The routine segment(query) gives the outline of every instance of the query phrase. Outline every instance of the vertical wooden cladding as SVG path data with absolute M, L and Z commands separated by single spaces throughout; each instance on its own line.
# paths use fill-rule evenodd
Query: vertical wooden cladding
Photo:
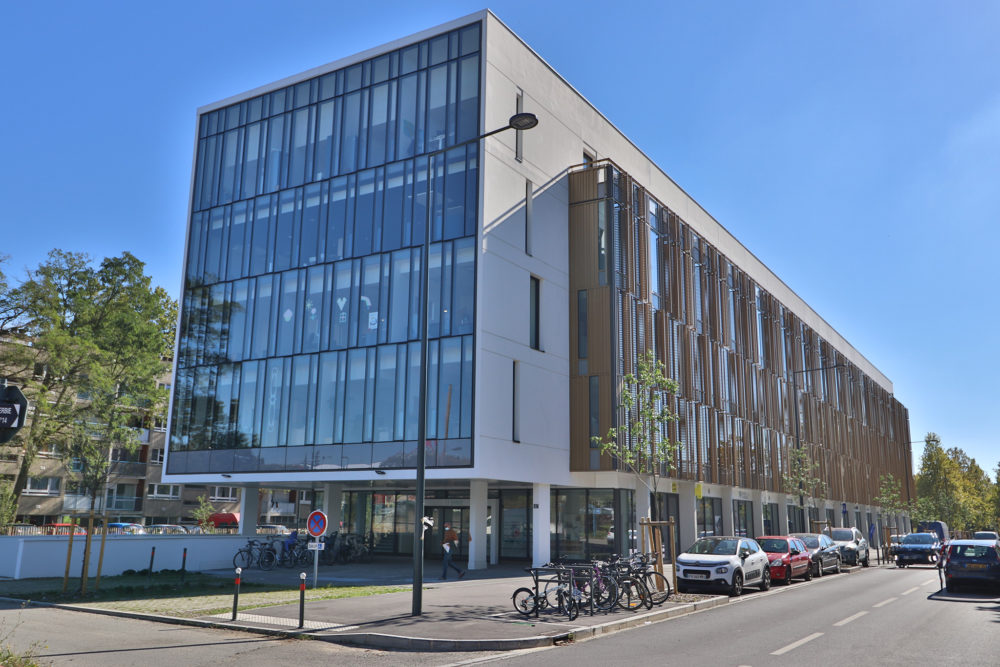
M 796 447 L 792 378 L 800 391 L 801 444 L 810 452 L 828 486 L 828 497 L 867 505 L 878 492 L 878 475 L 893 473 L 912 494 L 907 410 L 719 251 L 691 230 L 677 215 L 657 202 L 655 218 L 650 215 L 649 194 L 629 176 L 607 161 L 604 167 L 570 173 L 571 218 L 570 281 L 573 290 L 588 289 L 589 375 L 600 375 L 602 433 L 613 421 L 616 364 L 620 358 L 623 372 L 632 370 L 637 352 L 653 348 L 681 387 L 674 407 L 681 419 L 670 427 L 671 439 L 681 443 L 678 477 L 780 492 L 782 473 L 787 471 L 789 449 Z M 577 377 L 575 336 L 571 336 L 571 376 L 574 470 L 588 469 L 587 436 L 587 378 Z M 614 253 L 615 276 L 608 276 L 611 287 L 600 286 L 596 260 L 596 207 L 607 206 L 607 250 Z M 655 251 L 659 276 L 650 279 L 650 258 Z M 576 323 L 576 298 L 571 298 L 571 322 Z M 616 331 L 612 316 L 617 306 L 621 331 Z M 841 364 L 841 369 L 799 372 Z M 606 184 L 599 184 L 596 174 L 606 172 Z M 656 235 L 651 238 L 650 222 L 656 220 Z
M 612 359 L 613 341 L 612 337 L 610 287 L 602 284 L 598 261 L 599 239 L 598 225 L 601 206 L 607 214 L 608 199 L 599 199 L 599 178 L 606 176 L 606 169 L 595 168 L 571 173 L 569 178 L 570 196 L 569 272 L 570 278 L 570 470 L 589 470 L 591 465 L 590 420 L 590 376 L 598 376 L 600 400 L 599 412 L 599 434 L 604 434 L 612 424 Z M 578 293 L 581 289 L 587 293 L 587 349 L 586 370 L 582 374 L 579 355 L 578 314 Z M 611 469 L 609 457 L 601 456 L 601 469 Z M 611 220 L 609 215 L 605 222 L 610 233 Z M 611 252 L 612 245 L 606 242 L 607 250 Z

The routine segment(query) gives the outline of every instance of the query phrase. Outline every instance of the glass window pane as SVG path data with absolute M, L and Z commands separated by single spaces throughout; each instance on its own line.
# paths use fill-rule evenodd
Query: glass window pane
M 320 348 L 321 324 L 323 320 L 324 282 L 324 267 L 310 267 L 306 279 L 306 291 L 302 324 L 302 352 L 317 352 Z
M 447 64 L 429 70 L 427 94 L 428 98 L 428 110 L 426 126 L 427 150 L 437 150 L 444 148 L 446 139 L 446 121 L 448 82 Z
M 343 259 L 349 252 L 346 245 L 345 233 L 347 221 L 353 212 L 353 197 L 348 198 L 349 177 L 335 178 L 331 183 L 329 210 L 327 223 L 326 246 L 326 256 L 328 260 Z
M 232 207 L 228 244 L 228 258 L 226 262 L 226 279 L 233 280 L 246 275 L 246 261 L 248 257 L 248 202 L 239 202 Z
M 250 244 L 250 275 L 259 275 L 271 270 L 268 259 L 270 244 L 269 239 L 270 233 L 270 219 L 271 199 L 270 195 L 255 199 L 254 217 L 252 228 L 252 238 Z
M 353 93 L 344 97 L 342 127 L 342 135 L 339 168 L 340 173 L 355 171 L 357 163 L 359 139 L 361 127 L 361 93 Z
M 296 190 L 287 190 L 281 192 L 279 196 L 278 212 L 275 230 L 275 261 L 274 270 L 281 271 L 291 268 L 293 259 L 294 245 L 296 238 Z
M 327 178 L 331 175 L 331 163 L 333 143 L 334 113 L 335 105 L 333 100 L 319 105 L 318 110 L 318 119 L 316 137 L 314 180 L 321 180 Z
M 333 422 L 336 409 L 335 402 L 337 394 L 337 352 L 327 352 L 320 356 L 319 374 L 317 388 L 316 425 L 315 444 L 329 444 L 333 442 Z
M 300 263 L 304 265 L 314 264 L 322 260 L 322 255 L 319 240 L 322 197 L 322 185 L 313 183 L 305 188 L 303 205 L 301 239 L 299 245 Z
M 373 440 L 377 442 L 394 440 L 395 391 L 396 381 L 396 346 L 380 346 L 377 351 L 377 363 L 376 386 L 374 406 L 374 417 Z
M 281 275 L 281 291 L 280 304 L 278 308 L 278 319 L 276 323 L 277 338 L 276 355 L 291 355 L 294 351 L 294 336 L 298 325 L 296 304 L 299 287 L 299 271 L 289 271 Z
M 311 170 L 307 164 L 307 148 L 310 125 L 310 108 L 303 108 L 296 111 L 292 115 L 291 146 L 289 158 L 289 169 L 288 186 L 296 186 L 303 184 Z
M 301 446 L 307 443 L 306 435 L 307 413 L 311 412 L 308 404 L 310 381 L 310 356 L 304 355 L 293 358 L 292 367 L 292 384 L 289 405 L 288 432 L 287 446 Z
M 456 139 L 460 142 L 475 138 L 479 133 L 479 111 L 478 107 L 479 91 L 479 57 L 476 55 L 462 59 L 459 64 L 459 82 L 457 120 L 458 131 Z
M 367 358 L 366 349 L 353 349 L 348 351 L 347 358 L 347 367 L 346 398 L 344 412 L 344 442 L 349 443 L 362 442 L 364 427 L 365 387 Z
M 380 306 L 379 302 L 380 290 L 380 272 L 381 266 L 380 255 L 365 257 L 362 263 L 362 278 L 358 319 L 358 346 L 373 345 L 377 343 L 377 335 L 380 323 L 380 319 L 384 319 L 384 315 L 380 316 Z

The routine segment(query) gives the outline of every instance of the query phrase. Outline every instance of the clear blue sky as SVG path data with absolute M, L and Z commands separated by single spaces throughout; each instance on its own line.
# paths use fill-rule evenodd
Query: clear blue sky
M 989 425 L 997 407 L 996 381 L 1000 376 L 997 300 L 1000 202 L 1000 4 L 989 0 L 842 2 L 550 2 L 497 0 L 490 8 L 889 378 L 900 401 L 909 408 L 912 440 L 937 431 L 946 446 L 960 446 L 989 472 L 1000 460 L 1000 446 Z M 0 221 L 8 276 L 21 277 L 55 247 L 103 258 L 128 250 L 146 262 L 155 282 L 178 295 L 197 107 L 484 8 L 476 2 L 19 2 L 0 0 L 4 99 L 0 106 Z

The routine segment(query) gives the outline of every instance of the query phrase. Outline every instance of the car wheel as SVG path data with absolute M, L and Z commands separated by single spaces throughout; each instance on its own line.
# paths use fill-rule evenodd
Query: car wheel
M 771 581 L 770 568 L 764 568 L 761 581 L 758 589 L 762 592 L 766 592 L 771 587 Z
M 741 571 L 738 571 L 734 573 L 730 591 L 730 597 L 738 597 L 742 595 L 743 589 L 743 575 Z
M 811 566 L 807 568 L 806 569 L 804 573 L 804 581 L 808 582 L 811 581 L 812 577 L 812 570 Z
M 866 550 L 865 555 L 865 557 L 861 564 L 863 568 L 868 568 L 870 564 L 870 555 L 868 550 Z
M 786 566 L 783 579 L 783 585 L 788 585 L 791 583 L 792 575 L 792 571 L 790 566 Z
M 815 575 L 818 577 L 822 577 L 824 574 L 824 568 L 822 559 L 820 559 L 815 562 Z
M 947 592 L 952 593 L 956 592 L 956 585 L 951 582 L 947 582 L 949 583 L 946 583 L 946 588 Z
M 839 574 L 841 571 L 841 560 L 838 556 L 835 563 L 834 574 Z

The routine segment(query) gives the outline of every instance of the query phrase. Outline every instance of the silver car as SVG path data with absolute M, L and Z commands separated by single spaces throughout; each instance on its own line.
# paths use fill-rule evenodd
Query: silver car
M 846 563 L 854 565 L 860 564 L 864 567 L 868 567 L 870 561 L 868 541 L 861 531 L 855 527 L 849 528 L 833 528 L 825 531 L 839 548 L 842 555 L 842 560 Z

